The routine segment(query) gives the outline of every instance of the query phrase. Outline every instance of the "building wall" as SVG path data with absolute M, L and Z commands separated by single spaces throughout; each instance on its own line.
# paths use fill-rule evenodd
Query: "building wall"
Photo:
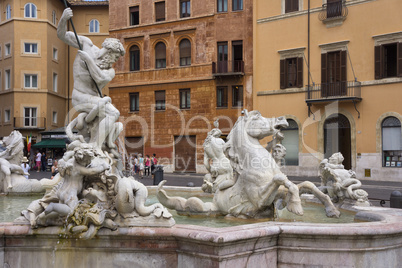
M 111 1 L 109 14 L 110 22 L 110 35 L 121 40 L 127 52 L 115 65 L 116 77 L 110 84 L 110 94 L 114 104 L 120 111 L 122 119 L 126 121 L 124 137 L 145 137 L 144 154 L 156 153 L 158 157 L 162 159 L 165 166 L 165 171 L 174 171 L 175 151 L 175 136 L 186 135 L 196 135 L 196 152 L 197 172 L 205 172 L 203 165 L 203 152 L 202 145 L 208 131 L 214 127 L 213 122 L 220 116 L 220 127 L 226 135 L 244 108 L 252 109 L 252 10 L 251 1 L 244 1 L 244 7 L 242 11 L 232 12 L 231 0 L 227 12 L 218 14 L 216 8 L 216 1 L 206 1 L 192 0 L 191 5 L 191 16 L 187 18 L 180 18 L 179 7 L 179 1 L 166 1 L 166 20 L 162 22 L 155 22 L 154 1 L 121 1 L 117 4 Z M 221 76 L 212 74 L 212 64 L 217 61 L 217 42 L 224 41 L 229 43 L 228 59 L 232 57 L 232 41 L 243 40 L 243 48 L 244 74 Z M 243 86 L 243 108 L 233 108 L 229 103 L 229 108 L 216 108 L 216 88 L 221 84 L 230 87 L 234 85 Z M 191 66 L 180 66 L 179 43 L 185 38 L 191 41 Z M 166 58 L 166 68 L 156 70 L 154 47 L 159 42 L 165 43 L 167 49 Z M 140 71 L 129 71 L 129 49 L 136 44 L 140 49 Z M 187 110 L 179 109 L 179 89 L 189 88 L 191 92 L 191 108 Z M 166 90 L 166 111 L 154 111 L 155 95 L 156 90 Z M 140 21 L 138 26 L 129 26 L 129 7 L 139 5 Z M 129 93 L 139 92 L 140 103 L 139 112 L 129 112 Z
M 307 1 L 299 1 L 302 5 L 299 11 L 284 14 L 281 1 L 271 1 L 270 5 L 266 5 L 266 1 L 254 0 L 254 7 L 254 92 L 254 109 L 260 110 L 264 116 L 287 115 L 288 118 L 295 117 L 299 123 L 300 138 L 299 165 L 285 167 L 289 175 L 318 175 L 318 163 L 323 159 L 324 147 L 324 121 L 330 114 L 339 113 L 345 115 L 351 124 L 351 135 L 352 169 L 357 172 L 357 177 L 378 180 L 399 180 L 402 176 L 401 168 L 382 167 L 381 134 L 379 119 L 389 113 L 401 119 L 402 109 L 400 104 L 402 79 L 398 77 L 379 79 L 375 79 L 375 70 L 374 47 L 379 36 L 394 33 L 400 33 L 402 20 L 398 13 L 402 6 L 402 2 L 394 0 L 389 1 L 351 0 L 345 2 L 348 13 L 345 20 L 329 20 L 325 23 L 319 20 L 323 0 L 311 0 L 310 35 L 310 61 L 311 83 L 321 84 L 321 54 L 328 47 L 337 43 L 342 49 L 347 48 L 347 81 L 361 81 L 361 101 L 356 101 L 356 108 L 353 103 L 344 101 L 312 104 L 310 117 L 305 100 L 308 80 L 307 63 L 308 52 Z M 281 55 L 291 49 L 299 49 L 304 56 L 303 73 L 303 87 L 280 89 L 280 64 Z M 371 177 L 365 177 L 365 169 L 371 169 Z

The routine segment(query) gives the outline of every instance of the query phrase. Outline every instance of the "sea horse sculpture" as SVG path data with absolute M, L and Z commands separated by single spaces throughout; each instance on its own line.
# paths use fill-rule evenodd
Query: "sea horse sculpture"
M 260 144 L 259 140 L 278 132 L 289 125 L 284 117 L 272 118 L 265 118 L 257 111 L 248 112 L 244 109 L 243 114 L 237 121 L 227 138 L 224 148 L 225 154 L 229 160 L 234 171 L 235 182 L 232 186 L 222 189 L 217 188 L 212 202 L 205 203 L 195 197 L 187 199 L 180 197 L 169 197 L 163 189 L 164 181 L 159 184 L 157 196 L 160 202 L 167 207 L 182 212 L 193 213 L 230 215 L 235 217 L 250 218 L 272 217 L 274 212 L 274 202 L 278 199 L 284 198 L 282 203 L 289 211 L 299 215 L 304 214 L 298 191 L 306 188 L 313 193 L 325 204 L 328 217 L 339 217 L 339 212 L 332 203 L 329 197 L 321 192 L 310 182 L 305 182 L 298 186 L 291 182 L 282 172 L 270 153 Z

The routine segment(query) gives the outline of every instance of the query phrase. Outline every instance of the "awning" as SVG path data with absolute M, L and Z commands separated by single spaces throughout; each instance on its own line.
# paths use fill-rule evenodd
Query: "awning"
M 35 148 L 66 148 L 66 143 L 65 139 L 47 139 L 40 141 L 40 142 L 33 145 L 32 147 Z

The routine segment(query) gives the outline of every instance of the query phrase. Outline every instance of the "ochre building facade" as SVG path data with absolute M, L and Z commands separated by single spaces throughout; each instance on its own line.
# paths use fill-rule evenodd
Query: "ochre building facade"
M 291 126 L 285 132 L 284 142 L 288 149 L 287 163 L 285 169 L 286 174 L 300 176 L 317 176 L 320 161 L 339 151 L 344 155 L 344 167 L 355 171 L 359 179 L 400 181 L 402 177 L 402 144 L 401 139 L 402 105 L 402 18 L 399 13 L 402 8 L 402 2 L 397 0 L 316 0 L 274 1 L 254 0 L 254 74 L 253 91 L 254 109 L 260 110 L 265 117 L 285 115 Z M 310 24 L 308 7 L 310 1 Z
M 243 109 L 252 109 L 252 72 L 253 68 L 252 53 L 252 1 L 218 1 L 214 0 L 168 1 L 149 1 L 127 0 L 110 2 L 110 36 L 120 39 L 126 50 L 126 55 L 115 64 L 116 76 L 109 86 L 109 92 L 115 106 L 120 110 L 128 154 L 140 153 L 144 155 L 156 154 L 165 171 L 190 172 L 205 172 L 202 146 L 209 130 L 214 128 L 213 122 L 217 120 L 223 135 L 227 135 Z

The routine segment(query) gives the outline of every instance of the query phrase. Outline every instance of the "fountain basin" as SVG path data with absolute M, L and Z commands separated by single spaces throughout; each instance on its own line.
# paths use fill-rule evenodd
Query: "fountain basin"
M 34 262 L 37 267 L 189 267 L 355 267 L 398 267 L 402 260 L 402 210 L 374 207 L 357 208 L 356 218 L 367 222 L 332 224 L 325 223 L 281 222 L 266 222 L 220 228 L 178 224 L 170 228 L 157 228 L 143 227 L 121 228 L 115 231 L 101 229 L 95 238 L 90 240 L 80 240 L 64 238 L 60 235 L 62 227 L 50 227 L 33 230 L 28 226 L 0 223 L 0 263 L 7 267 L 30 267 Z

